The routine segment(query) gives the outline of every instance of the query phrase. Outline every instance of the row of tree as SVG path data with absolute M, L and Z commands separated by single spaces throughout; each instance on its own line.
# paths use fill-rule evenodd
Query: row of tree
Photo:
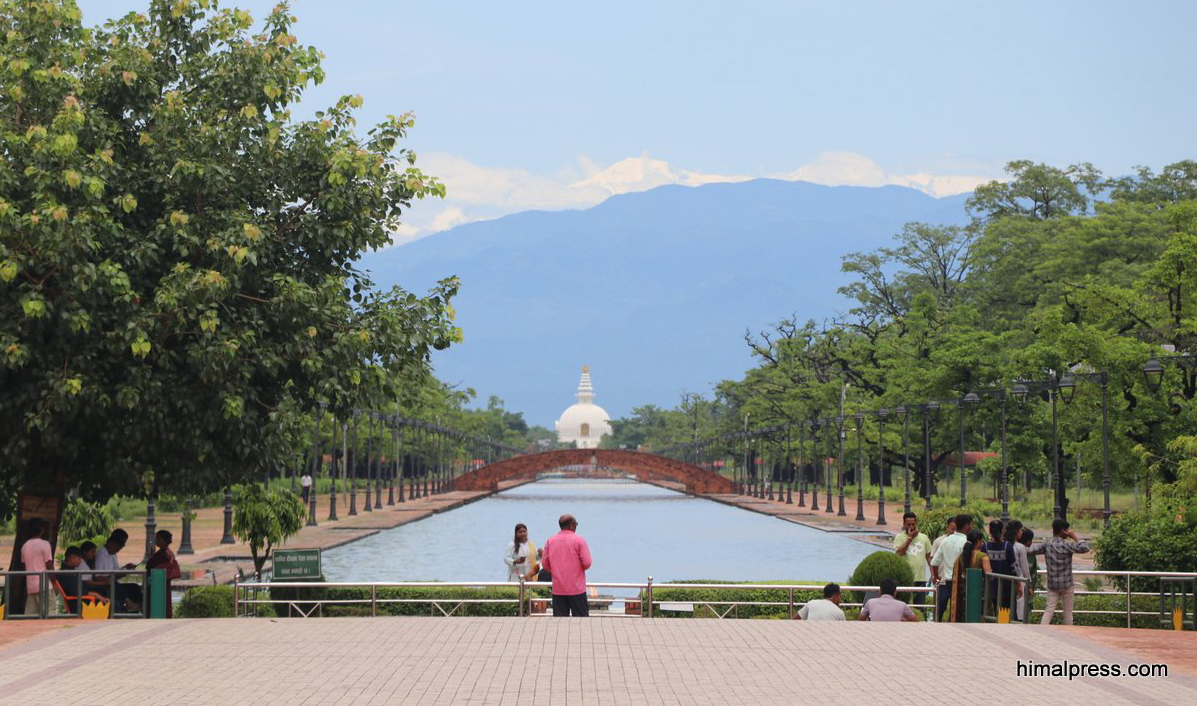
M 906 406 L 911 411 L 910 438 L 917 466 L 922 464 L 922 414 L 915 406 L 934 400 L 958 400 L 969 391 L 1010 390 L 1017 380 L 1050 380 L 1069 373 L 1108 373 L 1110 448 L 1114 484 L 1182 481 L 1192 486 L 1197 412 L 1192 402 L 1197 384 L 1197 338 L 1197 162 L 1183 160 L 1157 173 L 1144 167 L 1131 177 L 1106 178 L 1088 163 L 1061 168 L 1019 160 L 1007 165 L 1008 179 L 980 186 L 967 202 L 968 225 L 908 223 L 891 246 L 843 256 L 843 268 L 854 280 L 839 291 L 852 303 L 848 312 L 819 322 L 792 317 L 744 337 L 758 363 L 740 379 L 719 383 L 711 400 L 687 393 L 676 408 L 639 407 L 630 418 L 615 421 L 605 445 L 662 447 L 741 432 L 747 418 L 750 429 L 776 425 L 789 427 L 796 448 L 800 427 L 812 420 Z M 1051 408 L 1032 397 L 1024 406 L 1007 397 L 1007 456 L 1013 479 L 1046 485 L 1052 462 Z M 1079 376 L 1073 402 L 1058 404 L 1060 449 L 1070 470 L 1082 456 L 1086 475 L 1101 473 L 1101 391 L 1095 377 Z M 983 394 L 967 415 L 968 450 L 999 450 L 999 397 Z M 931 415 L 933 464 L 936 473 L 958 445 L 956 409 L 947 405 Z M 892 413 L 885 428 L 886 466 L 904 464 L 902 425 Z M 1165 371 L 1158 393 L 1145 383 L 1143 365 L 1153 357 L 1165 361 Z M 863 421 L 867 448 L 877 448 L 879 422 L 872 414 Z M 722 452 L 735 456 L 743 447 L 729 442 Z M 876 478 L 878 458 L 868 451 Z

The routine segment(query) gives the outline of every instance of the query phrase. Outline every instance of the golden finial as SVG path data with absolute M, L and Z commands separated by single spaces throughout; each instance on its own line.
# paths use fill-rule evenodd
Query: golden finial
M 588 373 L 589 369 L 588 365 L 584 364 L 582 367 L 582 372 L 584 373 Z

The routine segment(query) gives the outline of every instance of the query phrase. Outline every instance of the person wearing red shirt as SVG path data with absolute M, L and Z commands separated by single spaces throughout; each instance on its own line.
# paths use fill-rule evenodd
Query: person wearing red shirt
M 592 558 L 587 543 L 576 532 L 578 524 L 573 515 L 565 514 L 559 518 L 560 532 L 546 541 L 541 562 L 542 567 L 550 572 L 552 577 L 552 604 L 554 617 L 588 617 L 589 613 L 586 589 L 585 573 L 592 565 Z

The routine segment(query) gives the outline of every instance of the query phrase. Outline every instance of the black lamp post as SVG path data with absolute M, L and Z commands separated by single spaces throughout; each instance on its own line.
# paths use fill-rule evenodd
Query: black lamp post
M 786 448 L 785 461 L 783 465 L 783 473 L 785 474 L 786 488 L 786 504 L 793 504 L 792 492 L 794 483 L 794 470 L 795 466 L 793 457 L 792 440 L 792 432 L 791 427 L 788 423 L 786 426 Z
M 1076 372 L 1063 376 L 1060 381 L 1060 393 L 1066 405 L 1070 404 L 1075 395 L 1075 381 L 1090 381 L 1097 382 L 1101 388 L 1102 420 L 1103 506 L 1103 524 L 1107 527 L 1112 514 L 1110 504 L 1110 479 L 1108 437 L 1108 374 L 1104 371 L 1090 373 Z
M 1052 476 L 1054 484 L 1054 518 L 1059 519 L 1066 519 L 1067 500 L 1066 491 L 1062 479 L 1062 472 L 1059 455 L 1058 420 L 1057 399 L 1062 379 L 1058 376 L 1048 379 L 1035 381 L 1021 380 L 1015 382 L 1011 389 L 1011 394 L 1021 404 L 1026 402 L 1029 394 L 1032 390 L 1047 391 L 1052 411 Z
M 1006 444 L 1006 425 L 1007 421 L 1006 392 L 1004 388 L 987 388 L 968 393 L 975 399 L 975 403 L 980 401 L 980 396 L 995 397 L 1000 401 L 1000 445 L 1001 449 L 1000 462 L 1000 500 L 1002 507 L 1001 518 L 1004 523 L 1009 521 L 1009 509 L 1008 474 Z
M 823 425 L 827 432 L 825 437 L 826 443 L 826 451 L 824 467 L 825 493 L 824 514 L 829 514 L 833 512 L 833 481 L 834 472 L 829 461 L 836 456 L 836 443 L 837 427 L 833 426 L 834 418 L 825 418 Z
M 857 456 L 856 484 L 858 489 L 857 496 L 857 506 L 856 521 L 864 521 L 863 504 L 863 464 L 862 431 L 864 416 L 862 412 L 857 412 L 854 416 L 856 422 Z
M 960 487 L 961 507 L 967 506 L 967 475 L 965 459 L 965 415 L 968 407 L 976 404 L 980 401 L 977 393 L 969 392 L 962 397 L 959 404 L 960 452 Z
M 352 415 L 352 444 L 347 451 L 352 454 L 352 459 L 346 454 L 345 461 L 346 478 L 350 500 L 348 516 L 357 516 L 356 500 L 357 496 L 356 489 L 356 482 L 358 474 L 359 450 L 358 422 L 360 411 L 355 409 Z
M 797 456 L 795 459 L 796 465 L 796 472 L 798 476 L 799 494 L 798 507 L 806 507 L 806 499 L 807 477 L 805 471 L 806 439 L 807 423 L 805 421 L 799 424 L 800 441 Z
M 388 506 L 395 506 L 396 496 L 396 485 L 398 485 L 399 497 L 399 502 L 403 502 L 403 490 L 401 473 L 402 469 L 400 451 L 400 436 L 399 417 L 397 413 L 392 417 L 392 438 L 393 460 L 389 479 Z
M 907 408 L 903 405 L 900 405 L 894 410 L 897 415 L 901 416 L 903 423 L 904 467 L 904 513 L 911 512 L 910 458 L 909 445 L 909 416 Z
M 192 518 L 191 511 L 192 503 L 189 497 L 184 500 L 184 508 L 182 514 L 182 536 L 178 551 L 179 555 L 190 555 L 195 553 L 192 543 L 191 536 L 191 530 Z
M 366 413 L 366 439 L 365 476 L 365 488 L 363 510 L 367 512 L 373 512 L 371 486 L 373 479 L 373 435 L 374 421 L 376 413 L 372 411 Z
M 226 486 L 224 496 L 224 516 L 223 535 L 219 544 L 234 544 L 235 540 L 232 534 L 233 508 L 233 499 L 231 487 Z
M 879 421 L 879 431 L 878 444 L 879 448 L 878 467 L 879 471 L 878 484 L 878 512 L 877 525 L 886 525 L 885 506 L 885 496 L 886 484 L 885 479 L 884 438 L 885 421 L 889 413 L 888 409 L 882 408 L 878 410 L 877 414 Z
M 837 516 L 846 516 L 845 506 L 844 483 L 844 471 L 843 450 L 845 435 L 845 431 L 844 424 L 845 418 L 841 413 L 836 419 L 839 436 L 839 458 L 837 459 L 838 481 L 838 505 Z
M 924 460 L 924 478 L 925 510 L 928 512 L 932 511 L 933 477 L 931 466 L 930 435 L 930 416 L 932 412 L 938 411 L 940 406 L 937 401 L 932 400 L 920 406 L 923 411 Z

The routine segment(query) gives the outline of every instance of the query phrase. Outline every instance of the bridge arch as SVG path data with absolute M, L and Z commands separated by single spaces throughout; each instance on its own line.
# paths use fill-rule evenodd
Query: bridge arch
M 487 465 L 459 476 L 454 482 L 454 490 L 476 491 L 497 490 L 499 481 L 533 477 L 537 474 L 569 466 L 596 466 L 623 470 L 645 481 L 670 481 L 684 483 L 688 492 L 699 494 L 732 493 L 732 480 L 696 466 L 651 453 L 622 450 L 588 449 L 564 449 L 516 456 Z

